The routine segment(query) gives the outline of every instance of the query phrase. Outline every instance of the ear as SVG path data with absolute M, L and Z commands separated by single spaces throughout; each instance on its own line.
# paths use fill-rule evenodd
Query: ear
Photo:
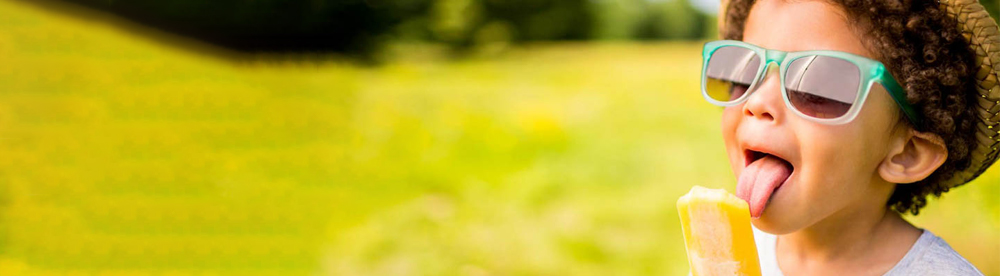
M 899 184 L 912 183 L 925 179 L 929 176 L 946 161 L 948 154 L 946 145 L 938 135 L 931 133 L 918 132 L 908 127 L 901 133 L 898 142 L 893 144 L 887 155 L 878 168 L 880 176 L 886 181 Z

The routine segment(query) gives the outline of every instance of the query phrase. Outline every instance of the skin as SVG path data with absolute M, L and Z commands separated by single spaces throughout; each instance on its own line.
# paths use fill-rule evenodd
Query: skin
M 920 230 L 886 207 L 888 199 L 897 183 L 911 183 L 925 178 L 941 165 L 947 157 L 947 151 L 940 138 L 932 134 L 918 133 L 900 121 L 899 108 L 880 84 L 873 87 L 858 117 L 849 123 L 841 125 L 823 125 L 797 116 L 789 110 L 781 95 L 777 66 L 772 66 L 762 83 L 758 85 L 745 103 L 724 109 L 722 120 L 722 132 L 732 168 L 738 179 L 747 162 L 745 152 L 749 149 L 771 153 L 791 163 L 794 169 L 787 181 L 774 192 L 761 217 L 753 220 L 753 224 L 763 231 L 779 235 L 776 250 L 779 267 L 787 275 L 880 275 L 891 269 L 909 250 L 921 234 Z M 835 50 L 877 59 L 865 46 L 861 37 L 839 7 L 820 1 L 799 1 L 763 0 L 754 5 L 745 25 L 744 41 L 767 48 L 786 51 Z

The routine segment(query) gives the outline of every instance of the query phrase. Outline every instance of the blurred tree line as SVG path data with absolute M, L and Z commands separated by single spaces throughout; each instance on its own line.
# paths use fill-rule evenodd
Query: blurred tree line
M 457 49 L 465 49 L 485 44 L 548 40 L 700 39 L 714 34 L 715 17 L 696 10 L 687 0 L 252 0 L 137 0 L 123 1 L 101 0 L 63 0 L 108 11 L 140 23 L 233 49 L 247 51 L 334 51 L 352 53 L 367 53 L 386 41 L 424 41 L 445 43 Z
M 715 12 L 696 9 L 688 0 L 208 0 L 64 0 L 108 11 L 141 23 L 229 48 L 244 51 L 329 51 L 362 54 L 372 53 L 387 41 L 422 41 L 444 43 L 457 50 L 470 49 L 479 46 L 545 40 L 687 40 L 713 38 L 716 32 Z M 1000 7 L 996 0 L 981 0 L 996 19 Z

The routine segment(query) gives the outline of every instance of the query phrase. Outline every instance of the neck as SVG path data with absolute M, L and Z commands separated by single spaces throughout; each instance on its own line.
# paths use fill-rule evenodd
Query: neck
M 867 267 L 864 271 L 887 271 L 901 259 L 920 235 L 920 230 L 908 223 L 898 214 L 884 206 L 888 196 L 883 199 L 872 198 L 850 204 L 851 208 L 842 210 L 802 230 L 780 236 L 777 245 L 778 258 L 783 270 L 787 267 L 794 271 L 832 271 L 861 267 Z
M 902 220 L 896 213 L 884 209 L 863 212 L 859 211 L 839 214 L 835 217 L 829 217 L 805 229 L 781 236 L 782 252 L 788 252 L 792 256 L 796 256 L 811 260 L 831 261 L 848 256 L 855 256 L 868 250 L 879 238 L 881 233 L 895 226 Z

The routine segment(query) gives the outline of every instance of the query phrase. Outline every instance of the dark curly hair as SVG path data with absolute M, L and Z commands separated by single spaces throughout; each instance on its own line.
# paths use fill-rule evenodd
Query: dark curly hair
M 934 133 L 945 141 L 949 157 L 935 172 L 925 179 L 914 183 L 897 185 L 886 206 L 896 212 L 917 214 L 927 203 L 926 197 L 931 194 L 937 197 L 951 188 L 940 183 L 957 172 L 967 168 L 971 161 L 971 145 L 975 144 L 974 124 L 975 115 L 972 107 L 975 103 L 974 53 L 960 32 L 955 19 L 946 14 L 935 0 L 825 0 L 830 3 L 841 8 L 851 22 L 859 22 L 854 31 L 864 38 L 863 43 L 889 71 L 905 89 L 908 100 L 923 117 L 923 121 L 916 126 L 901 118 L 902 123 L 908 123 L 917 131 Z M 725 39 L 742 40 L 745 23 L 755 0 L 731 0 L 725 16 L 726 24 L 721 33 Z

